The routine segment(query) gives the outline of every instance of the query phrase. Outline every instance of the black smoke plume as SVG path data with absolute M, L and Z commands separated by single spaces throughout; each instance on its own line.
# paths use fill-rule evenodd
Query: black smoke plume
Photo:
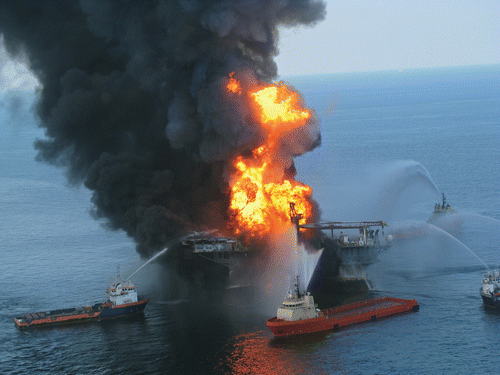
M 269 81 L 278 75 L 273 57 L 277 55 L 278 26 L 312 25 L 325 17 L 325 3 L 313 0 L 248 0 L 100 1 L 0 1 L 0 30 L 9 54 L 26 53 L 30 67 L 43 85 L 36 109 L 47 138 L 35 142 L 39 160 L 65 167 L 71 183 L 82 183 L 93 192 L 94 216 L 107 219 L 112 228 L 125 230 L 136 241 L 138 252 L 146 258 L 165 245 L 169 239 L 195 229 L 221 227 L 228 220 L 227 160 L 259 145 L 261 135 L 255 127 L 243 102 L 230 101 L 224 88 L 227 77 L 232 71 L 242 82 Z M 307 139 L 303 141 L 305 131 L 298 135 L 300 153 L 312 148 L 319 143 L 319 131 L 313 123 Z M 293 162 L 285 167 L 293 171 Z

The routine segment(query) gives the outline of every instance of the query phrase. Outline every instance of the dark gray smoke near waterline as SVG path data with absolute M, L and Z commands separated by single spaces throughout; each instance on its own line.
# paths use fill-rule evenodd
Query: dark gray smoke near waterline
M 147 257 L 160 248 L 171 238 L 195 229 L 222 226 L 228 218 L 227 160 L 255 148 L 262 139 L 261 131 L 255 126 L 244 98 L 227 99 L 225 87 L 229 73 L 233 70 L 244 86 L 256 81 L 268 81 L 277 76 L 277 68 L 273 58 L 277 53 L 277 26 L 312 25 L 325 17 L 325 3 L 313 0 L 155 1 L 100 1 L 0 1 L 0 31 L 10 54 L 27 53 L 30 67 L 43 85 L 36 109 L 47 138 L 35 142 L 39 160 L 66 167 L 69 180 L 74 183 L 82 182 L 93 191 L 94 216 L 107 218 L 112 228 L 125 230 L 137 243 L 138 253 Z M 294 156 L 319 145 L 319 129 L 312 121 L 309 130 L 296 135 L 297 146 L 289 147 Z M 293 171 L 293 161 L 285 167 Z

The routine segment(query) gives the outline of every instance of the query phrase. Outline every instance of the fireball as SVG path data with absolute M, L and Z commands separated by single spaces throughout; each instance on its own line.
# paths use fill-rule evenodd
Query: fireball
M 290 225 L 290 203 L 293 202 L 297 211 L 303 215 L 301 222 L 306 222 L 312 215 L 312 205 L 311 201 L 312 189 L 308 186 L 297 181 L 290 177 L 285 178 L 284 167 L 280 165 L 278 152 L 281 139 L 290 132 L 305 125 L 311 116 L 310 111 L 303 107 L 297 93 L 281 82 L 274 84 L 262 84 L 245 94 L 250 98 L 253 114 L 258 124 L 266 135 L 264 142 L 252 152 L 251 157 L 238 156 L 232 161 L 233 171 L 230 181 L 231 189 L 230 211 L 235 232 L 248 234 L 252 236 L 264 236 L 278 225 Z M 242 94 L 241 83 L 234 77 L 232 72 L 226 87 L 228 92 Z

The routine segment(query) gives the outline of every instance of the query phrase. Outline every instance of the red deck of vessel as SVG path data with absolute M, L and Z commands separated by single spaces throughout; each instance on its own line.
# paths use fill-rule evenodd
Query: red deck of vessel
M 381 298 L 372 299 L 322 311 L 329 320 L 330 322 L 334 322 L 339 328 L 345 326 L 361 322 L 412 311 L 418 304 L 416 300 L 409 300 L 386 297 L 379 297 Z
M 287 321 L 279 319 L 275 317 L 268 320 L 267 325 L 276 337 L 325 331 L 372 320 L 388 316 L 414 311 L 418 311 L 419 306 L 416 300 L 410 300 L 387 297 L 380 297 L 355 303 L 339 306 L 339 307 L 322 310 L 319 317 L 311 319 L 292 321 Z

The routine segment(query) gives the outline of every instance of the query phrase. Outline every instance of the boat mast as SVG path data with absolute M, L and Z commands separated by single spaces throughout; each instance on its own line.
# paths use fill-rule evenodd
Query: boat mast
M 120 267 L 119 263 L 117 266 L 116 282 L 117 283 L 121 283 Z
M 295 288 L 295 292 L 297 296 L 297 297 L 299 300 L 301 296 L 300 292 L 299 283 L 299 276 L 297 273 L 296 277 Z

